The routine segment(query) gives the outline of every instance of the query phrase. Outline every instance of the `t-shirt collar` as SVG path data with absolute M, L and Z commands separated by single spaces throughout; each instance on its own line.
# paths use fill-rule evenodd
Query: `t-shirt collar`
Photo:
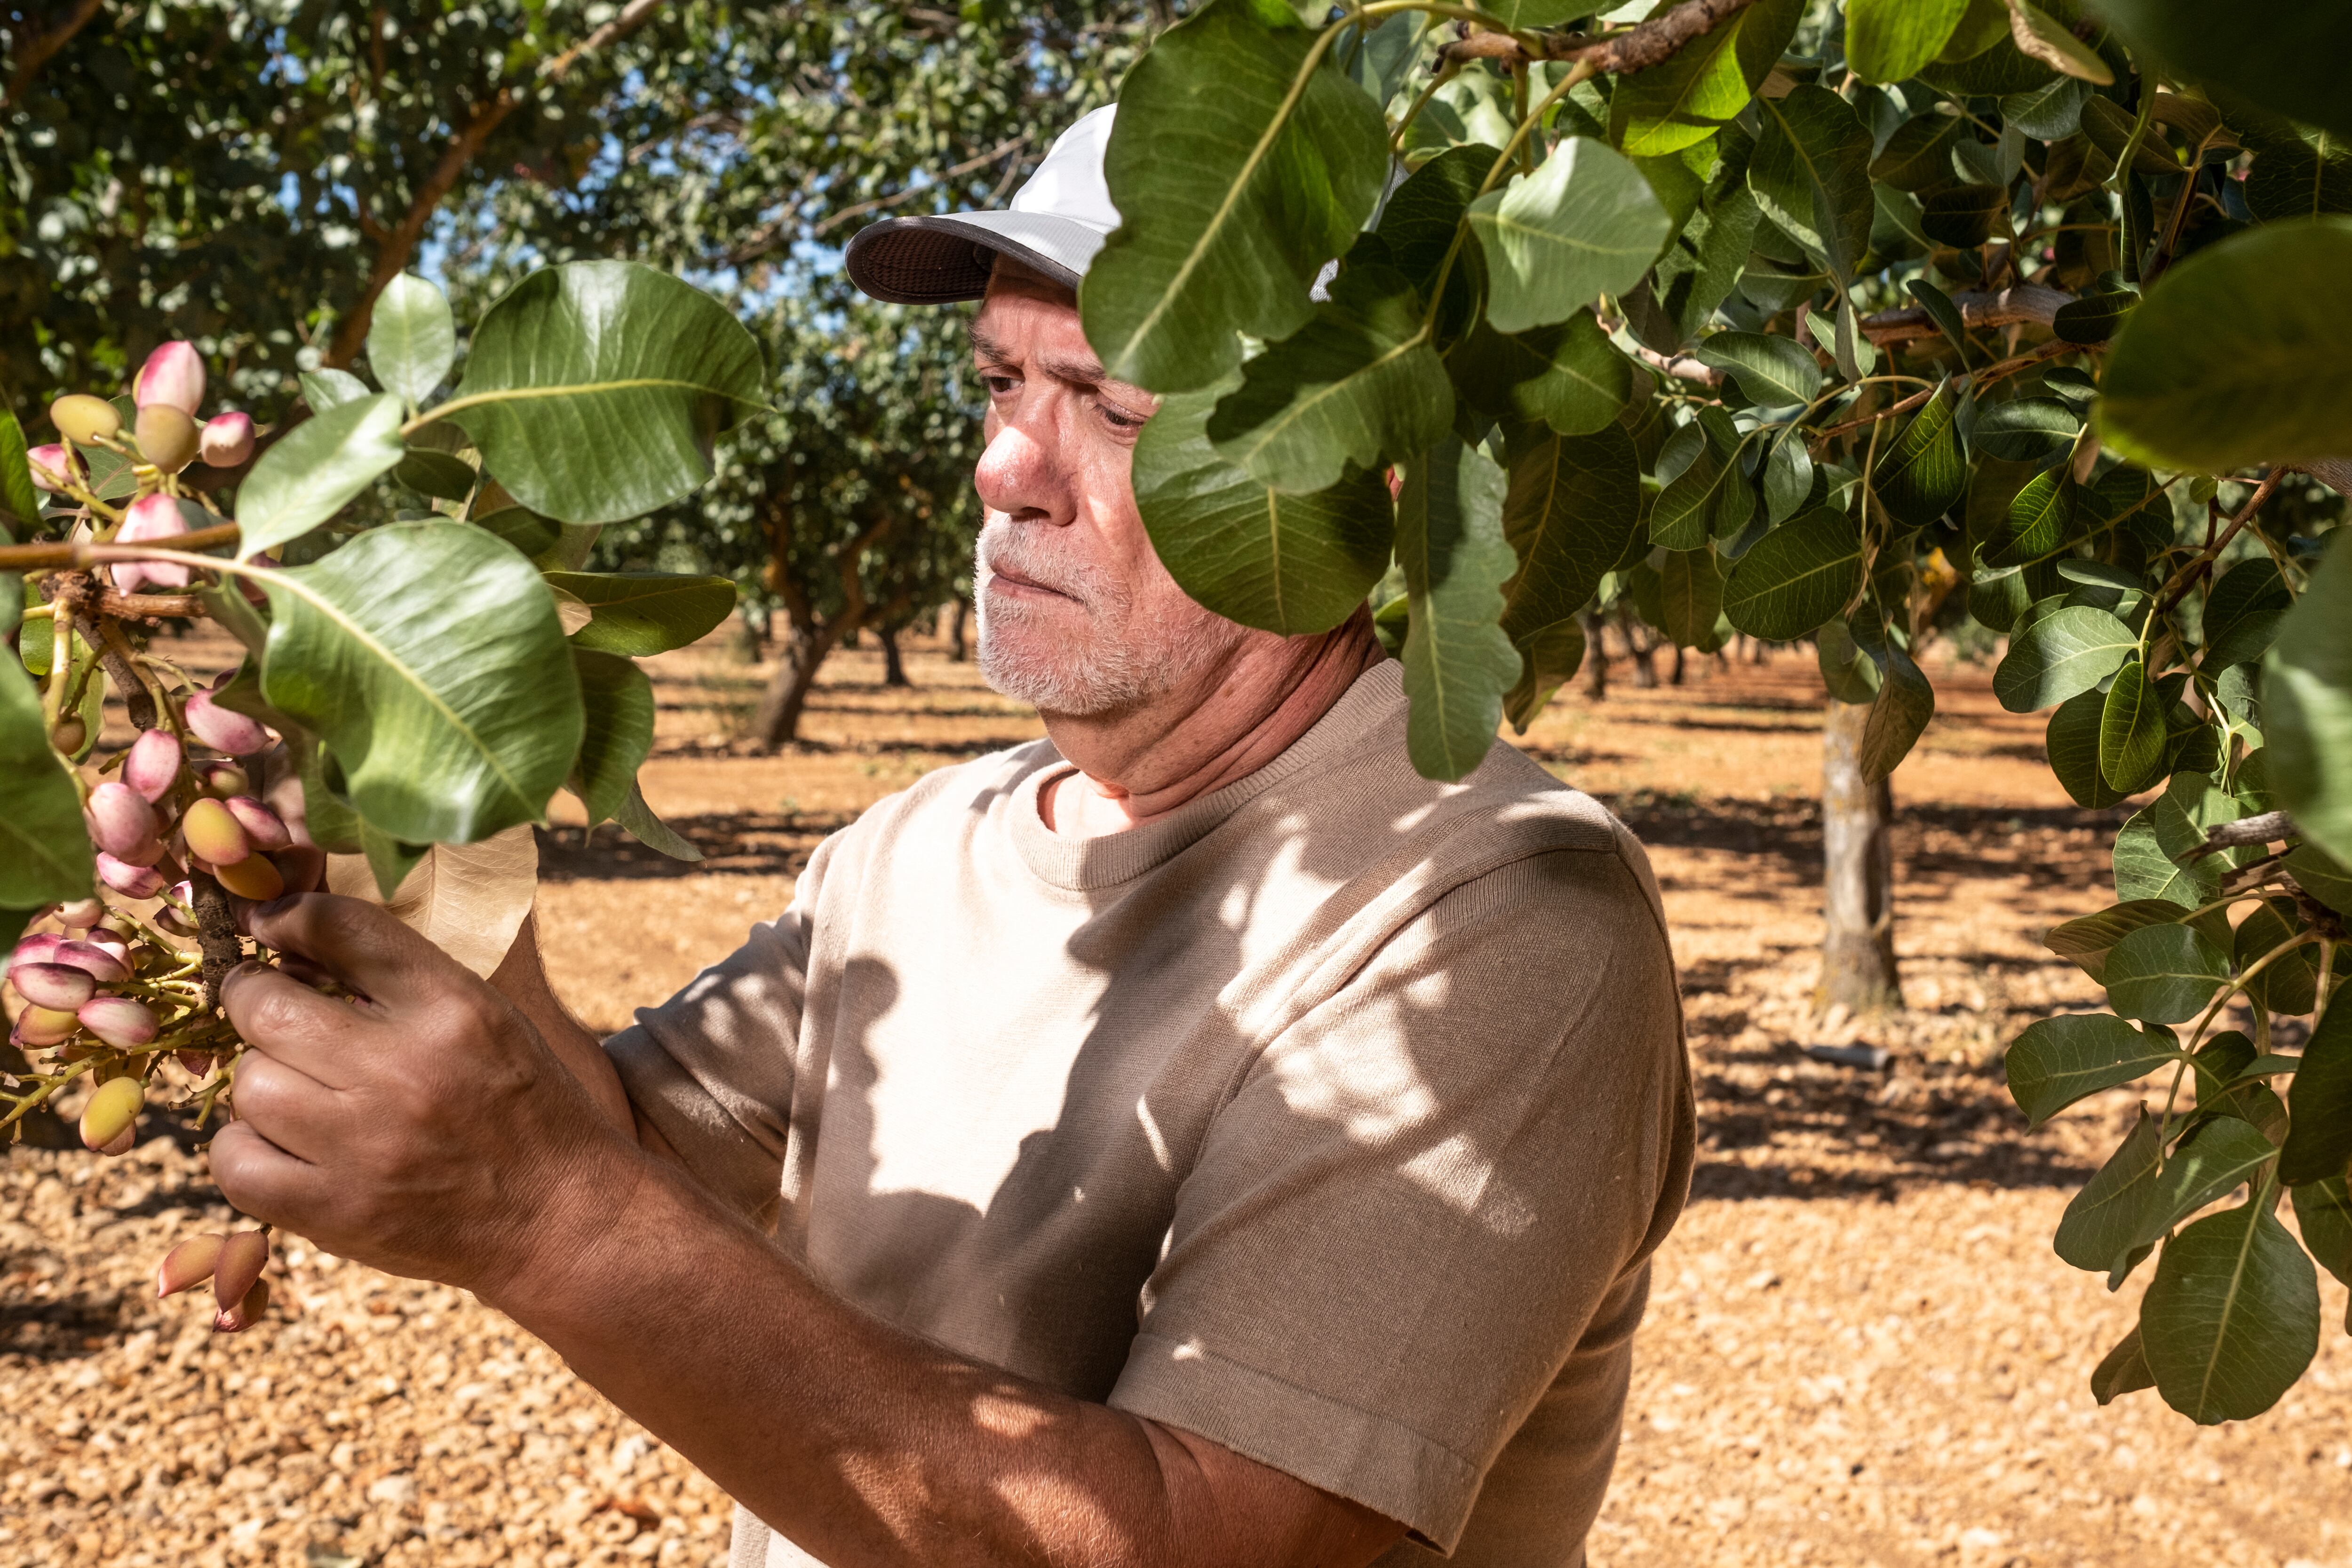
M 1038 799 L 1045 784 L 1077 771 L 1053 752 L 1001 800 L 999 809 L 1019 855 L 1034 874 L 1052 885 L 1080 892 L 1113 887 L 1152 870 L 1212 831 L 1244 805 L 1294 774 L 1355 744 L 1404 707 L 1401 665 L 1384 658 L 1362 673 L 1315 724 L 1269 763 L 1239 780 L 1140 826 L 1091 838 L 1064 837 L 1045 826 Z

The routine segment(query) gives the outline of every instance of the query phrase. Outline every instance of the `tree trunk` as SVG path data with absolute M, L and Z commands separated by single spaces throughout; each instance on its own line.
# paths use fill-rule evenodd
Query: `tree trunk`
M 797 730 L 807 698 L 824 661 L 849 628 L 840 618 L 818 626 L 787 626 L 777 668 L 762 697 L 754 722 L 754 739 L 761 750 L 771 751 L 788 742 L 797 741 Z
M 955 662 L 966 662 L 969 657 L 967 643 L 967 624 L 971 606 L 969 600 L 960 597 L 954 602 L 949 637 L 950 659 Z
M 1902 1000 L 1894 945 L 1894 871 L 1891 843 L 1892 795 L 1890 782 L 1865 783 L 1861 765 L 1861 749 L 1870 708 L 1831 700 L 1826 717 L 1822 806 L 1825 934 L 1821 984 L 1815 1000 L 1825 1008 L 1841 1003 L 1857 1015 L 1900 1007 Z
M 1676 687 L 1683 685 L 1685 678 L 1685 650 L 1680 644 L 1676 644 L 1673 651 L 1673 661 L 1668 684 Z
M 885 657 L 885 673 L 884 685 L 887 688 L 910 688 L 912 684 L 906 672 L 898 642 L 898 628 L 892 626 L 877 628 L 877 637 Z
M 1606 622 L 1601 611 L 1588 607 L 1580 616 L 1586 637 L 1586 654 L 1582 671 L 1584 693 L 1590 700 L 1603 700 L 1607 693 L 1609 656 L 1605 635 Z
M 1639 689 L 1649 689 L 1657 688 L 1658 679 L 1654 658 L 1654 646 L 1646 627 L 1638 626 L 1630 607 L 1620 607 L 1620 627 L 1627 646 L 1630 660 L 1633 668 L 1635 684 Z

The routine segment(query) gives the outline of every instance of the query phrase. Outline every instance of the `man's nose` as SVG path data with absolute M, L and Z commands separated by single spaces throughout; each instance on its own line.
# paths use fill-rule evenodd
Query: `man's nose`
M 987 510 L 1014 517 L 1061 523 L 1071 521 L 1073 514 L 1054 411 L 1043 399 L 1027 400 L 1002 423 L 990 440 L 975 469 L 975 487 Z

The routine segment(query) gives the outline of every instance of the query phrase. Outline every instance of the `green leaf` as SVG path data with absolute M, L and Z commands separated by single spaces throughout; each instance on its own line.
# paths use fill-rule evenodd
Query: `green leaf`
M 1562 437 L 1547 429 L 1521 427 L 1511 431 L 1507 444 L 1508 475 L 1502 512 L 1502 527 L 1518 563 L 1517 571 L 1505 585 L 1502 628 L 1525 657 L 1530 639 L 1574 616 L 1591 598 L 1602 577 L 1625 552 L 1638 523 L 1641 491 L 1639 462 L 1632 439 L 1621 426 L 1611 426 L 1593 437 Z
M 2185 868 L 2172 858 L 2162 844 L 2158 820 L 2161 800 L 2132 816 L 2119 831 L 2112 855 L 2114 883 L 2117 898 L 2122 900 L 2159 900 L 2191 909 L 2200 907 L 2217 890 L 2223 868 L 2216 857 Z
M 2045 84 L 2053 74 L 2048 66 L 2023 54 L 2010 41 L 2007 12 L 2003 6 L 2001 36 L 2000 41 L 1958 61 L 1941 60 L 1922 69 L 1919 79 L 1956 98 L 2000 98 L 2032 90 Z M 1969 27 L 1965 21 L 1959 32 Z
M 1792 421 L 1771 443 L 1765 453 L 1759 486 L 1766 506 L 1769 521 L 1777 524 L 1789 520 L 1811 500 L 1816 470 L 1801 431 Z
M 341 405 L 377 395 L 359 376 L 339 369 L 323 368 L 318 371 L 300 374 L 299 379 L 304 400 L 315 416 Z
M 1386 249 L 1385 258 L 1368 248 L 1367 259 L 1394 267 L 1425 299 L 1454 245 L 1463 216 L 1500 154 L 1498 147 L 1475 143 L 1447 149 L 1428 161 L 1403 181 L 1383 205 L 1376 235 Z M 1442 324 L 1448 336 L 1465 323 L 1477 291 L 1475 265 L 1456 265 L 1449 277 Z
M 1703 647 L 1711 643 L 1721 613 L 1723 581 L 1712 549 L 1703 547 L 1688 551 L 1665 550 L 1659 570 L 1662 584 L 1662 631 L 1683 647 Z
M 24 541 L 41 529 L 39 496 L 32 482 L 27 454 L 28 447 L 21 427 L 14 415 L 0 410 L 0 542 Z M 16 589 L 13 581 L 5 585 L 12 595 Z
M 576 677 L 551 598 L 530 563 L 485 530 L 457 522 L 395 523 L 367 531 L 314 564 L 260 574 L 273 611 L 262 679 L 265 699 L 330 745 L 353 806 L 379 831 L 404 843 L 474 842 L 515 824 L 541 819 L 547 800 L 563 781 L 579 747 L 583 721 Z
M 2344 1176 L 2294 1187 L 2291 1196 L 2304 1244 L 2316 1260 L 2340 1281 L 2352 1286 L 2352 1194 Z
M 1565 139 L 1532 174 L 1521 176 L 1470 204 L 1467 221 L 1484 253 L 1490 282 L 1486 319 L 1496 331 L 1508 334 L 1565 319 L 1603 294 L 1619 294 L 1637 283 L 1673 233 L 1673 226 L 1649 184 L 1628 159 L 1602 142 L 1579 136 Z
M 1867 719 L 1858 759 L 1865 782 L 1874 784 L 1890 775 L 1907 755 L 1933 717 L 1935 703 L 1931 685 L 1906 652 L 1889 642 L 1879 660 L 1883 678 Z
M 2261 142 L 2243 188 L 2248 207 L 2260 220 L 2275 221 L 2352 211 L 2352 153 L 2347 153 L 2346 132 L 2311 132 L 2308 139 L 2298 133 Z
M 2014 37 L 2021 49 L 2042 63 L 2087 83 L 2103 87 L 2114 84 L 2114 72 L 2094 49 L 2073 35 L 2072 30 L 2031 0 L 2011 0 L 2013 19 L 2023 26 Z
M 1539 421 L 1563 436 L 1591 435 L 1614 424 L 1633 395 L 1633 368 L 1590 311 L 1577 311 L 1563 321 L 1513 334 L 1499 333 L 1481 319 L 1446 357 L 1458 398 L 1485 414 L 1506 422 Z
M 2112 1289 L 2132 1268 L 2144 1217 L 2155 1197 L 2163 1148 L 2158 1127 L 2142 1107 L 2131 1133 L 2068 1205 L 2053 1237 L 2053 1249 L 2063 1261 L 2086 1271 L 2110 1273 Z
M 1719 410 L 1708 409 L 1693 424 L 1669 439 L 1657 465 L 1662 479 L 1683 450 L 1691 453 L 1687 464 L 1667 480 L 1651 508 L 1650 532 L 1654 544 L 1672 551 L 1702 549 L 1710 535 L 1724 537 L 1736 533 L 1752 517 L 1756 495 L 1739 468 L 1739 452 L 1746 443 Z
M 1423 448 L 1450 429 L 1454 411 L 1451 384 L 1425 331 L 1420 297 L 1400 272 L 1378 266 L 1349 268 L 1334 280 L 1328 299 L 1299 331 L 1244 364 L 1239 386 L 1218 402 L 1206 425 L 1207 437 L 1219 457 L 1270 488 L 1307 495 L 1336 486 L 1352 470 L 1368 471 Z
M 1240 332 L 1271 342 L 1288 337 L 1309 319 L 1308 285 L 1328 259 L 1345 251 L 1378 200 L 1390 164 L 1382 113 L 1329 59 L 1285 0 L 1213 0 L 1160 37 L 1127 76 L 1105 161 L 1109 194 L 1125 219 L 1087 268 L 1079 294 L 1086 333 L 1110 376 L 1160 393 L 1192 390 L 1219 380 L 1241 360 Z
M 696 846 L 656 816 L 645 800 L 639 786 L 632 781 L 627 797 L 613 819 L 644 845 L 671 858 L 691 863 L 706 858 Z
M 2139 302 L 2139 296 L 2124 290 L 2081 298 L 2060 307 L 2053 320 L 2053 335 L 2069 342 L 2085 345 L 2104 343 L 2111 341 Z
M 1844 620 L 1831 620 L 1819 628 L 1816 640 L 1817 660 L 1828 694 L 1832 700 L 1851 705 L 1867 704 L 1874 700 L 1881 682 L 1877 665 L 1856 642 Z
M 2112 787 L 2127 794 L 2147 787 L 2162 773 L 2168 736 L 2164 711 L 2169 700 L 2158 685 L 2147 678 L 2145 663 L 2134 658 L 2118 669 L 2103 705 L 2099 746 L 2100 773 Z
M 736 588 L 730 578 L 644 572 L 598 574 L 546 573 L 548 584 L 570 594 L 593 609 L 593 620 L 570 637 L 574 648 L 641 658 L 694 644 L 726 620 L 736 604 Z
M 425 495 L 462 502 L 471 497 L 478 476 L 472 466 L 452 453 L 419 447 L 409 449 L 392 470 L 395 481 Z
M 2166 270 L 2116 336 L 2103 380 L 2098 416 L 2105 444 L 2144 463 L 2219 474 L 2249 464 L 2318 459 L 2342 454 L 2352 420 L 2352 217 L 2329 216 L 2260 225 L 2200 249 Z
M 1666 60 L 1626 79 L 1619 86 L 1612 117 L 1622 121 L 1621 144 L 1628 153 L 1648 157 L 1662 156 L 1697 143 L 1740 112 L 1749 100 L 1752 87 L 1743 75 L 1737 45 L 1745 16 L 1736 14 L 1685 45 Z
M 2107 955 L 2121 937 L 2153 924 L 2177 922 L 2182 917 L 2181 906 L 2162 900 L 2144 900 L 2119 903 L 2097 913 L 2064 922 L 2044 933 L 2044 946 L 2076 963 L 2093 981 L 2103 984 Z
M 2315 1027 L 2295 1077 L 2291 1107 L 2293 1121 L 2281 1159 L 2280 1179 L 2290 1186 L 2344 1178 L 2352 1157 L 2352 1003 L 2344 999 L 2352 994 L 2339 990 Z
M 749 331 L 720 302 L 673 276 L 636 263 L 584 260 L 534 272 L 490 308 L 473 333 L 463 377 L 451 399 L 425 417 L 451 417 L 474 439 L 488 472 L 521 504 L 544 516 L 572 523 L 610 522 L 637 516 L 688 494 L 709 479 L 711 443 L 757 401 L 764 373 L 759 346 Z
M 421 406 L 446 377 L 457 356 L 457 336 L 453 314 L 440 289 L 414 273 L 394 274 L 376 299 L 366 341 L 369 365 L 382 387 L 401 396 L 411 407 Z
M 1968 0 L 1846 0 L 1846 44 L 1848 62 L 1855 74 L 1867 82 L 1894 83 L 1913 76 L 1936 58 L 1967 10 Z
M 586 807 L 590 827 L 620 813 L 635 785 L 635 773 L 651 749 L 656 708 L 650 680 L 631 658 L 588 650 L 575 644 L 572 652 L 583 705 L 584 721 L 579 752 L 567 784 Z
M 2320 847 L 2339 863 L 2352 864 L 2352 550 L 2345 546 L 2341 527 L 2263 658 L 2262 692 L 2270 778 L 2281 805 L 2289 812 L 2307 840 Z
M 1948 381 L 1912 417 L 1902 433 L 1881 456 L 1870 481 L 1881 503 L 1894 519 L 1908 526 L 1923 526 L 1937 520 L 1964 498 L 1969 472 L 1955 425 L 1956 400 Z
M 2307 1367 L 2317 1348 L 2320 1302 L 2313 1264 L 2274 1215 L 2266 1194 L 2255 1202 L 2197 1221 L 2165 1247 L 2153 1281 L 2143 1300 L 2140 1320 L 2147 1363 L 2165 1402 L 2202 1426 L 2251 1418 L 2268 1409 Z
M 1729 374 L 1752 403 L 1768 406 L 1783 406 L 1810 404 L 1819 393 L 1824 377 L 1812 354 L 1788 336 L 1727 331 L 1706 338 L 1696 353 L 1701 363 Z
M 240 553 L 247 558 L 299 537 L 328 521 L 402 458 L 405 449 L 400 432 L 401 405 L 397 395 L 379 394 L 341 404 L 316 415 L 271 445 L 241 484 L 236 500 Z
M 2058 76 L 2035 88 L 2002 98 L 2000 108 L 2004 126 L 2014 126 L 2024 135 L 2042 142 L 2056 142 L 2079 131 L 2083 106 L 2091 93 L 2091 84 L 2074 77 Z
M 2205 650 L 2200 668 L 2214 676 L 2230 665 L 2257 661 L 2271 645 L 2294 600 L 2275 562 L 2265 556 L 2241 562 L 2211 584 L 2203 612 L 2202 629 Z
M 2096 1404 L 2103 1408 L 2123 1394 L 2154 1386 L 2154 1377 L 2147 1368 L 2140 1330 L 2137 1324 L 2100 1362 L 2092 1373 L 2090 1384 Z
M 2284 866 L 2305 891 L 2338 914 L 2352 914 L 2352 872 L 2316 847 L 2306 844 L 2288 854 Z
M 2199 931 L 2182 923 L 2153 923 L 2124 934 L 2107 957 L 2104 980 L 2111 1005 L 2124 1017 L 2161 1024 L 2179 1023 L 2199 1016 L 2229 976 L 2229 959 Z
M 2315 949 L 2307 944 L 2283 952 L 2247 982 L 2244 994 L 2253 1005 L 2273 1013 L 2295 1017 L 2312 1012 L 2316 1003 Z M 2242 974 L 2265 956 L 2307 929 L 2292 899 L 2273 898 L 2253 909 L 2238 925 L 2231 945 L 2233 963 Z
M 1766 126 L 1748 170 L 1748 184 L 1763 211 L 1842 285 L 1850 281 L 1868 245 L 1874 212 L 1868 173 L 1872 138 L 1845 100 L 1821 86 L 1809 84 L 1794 88 L 1785 98 L 1756 100 Z
M 2297 0 L 2266 5 L 2237 27 L 2216 27 L 2213 11 L 2198 0 L 2101 0 L 2098 12 L 2135 46 L 2157 57 L 2180 77 L 2219 86 L 2276 112 L 2352 138 L 2352 107 L 2344 89 L 2342 64 L 2352 56 L 2352 12 L 2324 0 Z
M 1359 475 L 1313 495 L 1290 495 L 1264 485 L 1217 455 L 1204 431 L 1217 401 L 1240 383 L 1232 377 L 1200 391 L 1170 395 L 1145 426 L 1133 451 L 1132 479 L 1137 507 L 1162 564 L 1195 602 L 1244 625 L 1292 636 L 1328 630 L 1351 615 L 1388 567 L 1393 528 L 1393 507 L 1378 473 Z
M 2077 605 L 2062 607 L 2039 619 L 2017 637 L 1994 674 L 1994 691 L 2002 707 L 2011 712 L 2029 712 L 2054 705 L 2095 687 L 2117 671 L 2138 647 L 2138 639 L 2124 623 L 2105 610 Z
M 0 908 L 21 909 L 89 896 L 93 884 L 94 858 L 73 780 L 48 744 L 39 694 L 15 657 L 0 658 Z
M 2070 698 L 2053 709 L 2045 731 L 2045 752 L 2053 773 L 2077 805 L 2102 810 L 2125 799 L 2132 791 L 2117 789 L 2109 784 L 2103 772 L 2099 748 L 2106 696 L 2094 689 Z
M 536 558 L 553 546 L 561 536 L 562 526 L 541 517 L 523 507 L 508 506 L 474 519 L 475 523 L 502 539 L 526 557 Z
M 1517 642 L 1522 661 L 1521 676 L 1505 696 L 1504 710 L 1517 732 L 1523 735 L 1561 684 L 1575 674 L 1586 651 L 1584 631 L 1577 618 L 1570 617 L 1541 627 Z
M 1948 294 L 1923 278 L 1907 281 L 1906 289 L 1933 320 L 1963 364 L 1970 361 L 1970 347 L 1964 316 Z
M 2006 1058 L 2008 1086 L 2014 1100 L 2034 1126 L 2091 1094 L 2133 1081 L 2168 1063 L 2185 1060 L 2185 1054 L 2161 1032 L 2141 1033 L 2113 1014 L 2062 1014 L 2032 1023 L 2011 1047 Z
M 1853 522 L 1841 511 L 1821 506 L 1771 530 L 1735 563 L 1724 593 L 1723 611 L 1735 628 L 1768 641 L 1789 641 L 1811 634 L 1843 613 L 1861 585 L 1863 571 L 1862 542 Z
M 1504 696 L 1520 677 L 1521 656 L 1498 623 L 1506 603 L 1502 586 L 1517 570 L 1517 560 L 1503 531 L 1502 510 L 1507 481 L 1502 470 L 1484 455 L 1447 439 L 1403 467 L 1395 551 L 1406 580 L 1411 621 L 1402 656 L 1404 687 L 1410 702 L 1407 750 L 1419 773 L 1432 779 L 1458 780 L 1477 766 L 1496 741 Z
M 1871 181 L 1905 192 L 1923 192 L 1952 182 L 1954 176 L 1950 148 L 1968 125 L 1961 118 L 1930 112 L 1912 118 L 1897 128 L 1880 153 L 1866 166 Z
M 2081 431 L 2083 422 L 2066 405 L 2052 398 L 2021 398 L 1980 409 L 1969 437 L 1975 451 L 2007 461 L 2042 463 L 2066 452 Z M 2062 476 L 2071 480 L 2071 471 Z
M 402 842 L 364 820 L 359 820 L 357 829 L 360 852 L 363 854 L 379 891 L 387 901 L 392 900 L 409 875 L 432 848 L 430 845 Z
M 1976 247 L 2006 229 L 2010 197 L 2005 186 L 1970 184 L 1951 185 L 1923 195 L 1920 226 L 1928 237 L 1939 244 L 1961 249 Z
M 2184 1219 L 2251 1180 L 2278 1153 L 2278 1147 L 2254 1125 L 2237 1117 L 2224 1115 L 2203 1121 L 2177 1144 L 2159 1176 L 2133 1245 L 2153 1244 Z

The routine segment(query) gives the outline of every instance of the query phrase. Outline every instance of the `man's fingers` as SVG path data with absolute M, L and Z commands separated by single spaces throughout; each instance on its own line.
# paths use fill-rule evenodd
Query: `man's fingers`
M 255 908 L 248 919 L 255 939 L 269 947 L 298 953 L 331 972 L 353 990 L 392 1007 L 435 971 L 456 966 L 438 949 L 383 908 L 359 900 L 326 893 L 292 895 Z
M 247 1124 L 278 1148 L 299 1160 L 316 1163 L 351 1138 L 348 1120 L 339 1121 L 338 1092 L 294 1066 L 257 1051 L 240 1059 L 236 1076 L 235 1106 L 241 1123 Z
M 268 966 L 247 963 L 231 972 L 222 988 L 222 1008 L 241 1037 L 259 1053 L 284 1062 L 330 1088 L 343 1088 L 351 1081 L 350 1062 L 354 1037 L 372 1022 L 347 1002 L 327 996 Z M 240 1073 L 237 1094 L 243 1096 L 243 1077 Z
M 287 1153 L 245 1121 L 226 1125 L 212 1140 L 207 1150 L 211 1173 L 216 1184 L 237 1210 L 270 1224 L 299 1229 L 308 1228 L 324 1178 L 320 1169 Z

